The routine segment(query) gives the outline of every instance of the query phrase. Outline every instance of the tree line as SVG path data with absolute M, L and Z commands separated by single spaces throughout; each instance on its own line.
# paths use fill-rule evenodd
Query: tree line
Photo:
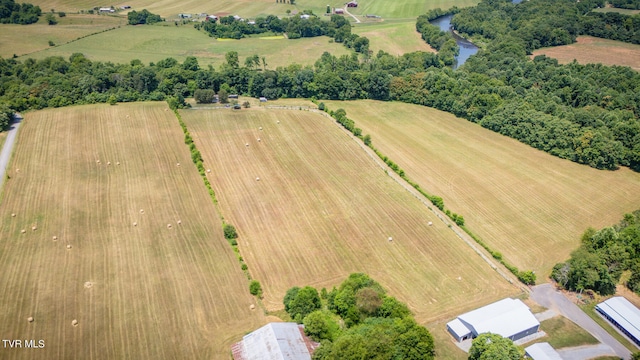
M 447 10 L 442 10 L 439 8 L 430 10 L 425 14 L 418 16 L 416 23 L 416 29 L 421 35 L 422 39 L 435 49 L 436 49 L 446 65 L 453 65 L 455 61 L 455 56 L 457 56 L 459 52 L 459 48 L 453 36 L 450 32 L 440 30 L 438 26 L 432 24 L 429 22 L 443 16 L 459 13 L 459 9 L 455 6 Z
M 329 291 L 323 288 L 320 293 L 312 286 L 294 287 L 288 290 L 283 300 L 285 310 L 294 321 L 305 324 L 305 333 L 316 341 L 321 342 L 321 346 L 314 351 L 313 360 L 332 359 L 433 359 L 436 355 L 432 336 L 427 329 L 417 324 L 407 306 L 393 297 L 388 295 L 381 285 L 364 273 L 353 273 L 340 286 Z
M 598 230 L 590 228 L 582 235 L 580 247 L 572 253 L 569 260 L 555 265 L 551 277 L 562 287 L 574 291 L 592 290 L 602 295 L 610 295 L 615 293 L 616 287 L 624 272 L 629 272 L 630 276 L 624 284 L 631 290 L 640 295 L 640 209 L 630 214 L 626 214 L 619 224 Z
M 23 3 L 19 4 L 14 1 L 16 0 L 0 0 L 0 23 L 5 24 L 20 24 L 24 25 L 28 24 L 37 23 L 42 12 L 40 7 L 29 3 Z

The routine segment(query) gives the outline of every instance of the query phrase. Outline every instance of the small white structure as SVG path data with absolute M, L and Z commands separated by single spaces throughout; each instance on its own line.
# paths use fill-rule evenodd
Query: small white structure
M 632 340 L 636 345 L 640 346 L 640 309 L 639 309 L 626 299 L 618 296 L 619 297 L 613 297 L 595 306 L 596 311 L 602 315 Z
M 300 15 L 300 18 L 303 19 L 307 20 L 310 19 L 310 15 L 306 14 Z
M 101 7 L 103 8 L 99 8 L 99 12 L 102 13 L 114 13 L 115 11 L 114 9 L 107 7 Z
M 474 338 L 483 333 L 494 333 L 515 341 L 526 336 L 536 333 L 539 329 L 540 324 L 530 310 L 521 300 L 516 299 L 507 298 L 458 316 L 457 319 L 447 323 L 447 329 L 459 342 L 468 339 Z
M 534 360 L 562 360 L 562 358 L 558 352 L 547 342 L 537 343 L 525 348 L 525 352 L 526 356 Z
M 194 16 L 192 14 L 188 13 L 181 13 L 177 15 L 179 16 L 178 17 L 182 18 L 183 19 L 190 19 Z
M 261 102 L 267 102 L 267 98 L 265 97 L 260 97 L 259 100 Z
M 310 360 L 313 351 L 320 345 L 307 337 L 304 333 L 304 326 L 294 323 L 270 323 L 243 337 L 243 340 L 235 344 L 231 347 L 232 355 L 234 360 L 259 360 L 263 359 L 278 360 Z
M 238 21 L 242 20 L 242 19 L 239 15 L 235 15 L 233 16 L 234 20 Z

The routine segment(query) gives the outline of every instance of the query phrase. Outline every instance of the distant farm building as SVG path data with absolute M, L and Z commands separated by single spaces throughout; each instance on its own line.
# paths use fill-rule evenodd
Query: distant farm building
M 310 17 L 310 15 L 306 14 L 300 15 L 300 18 L 303 19 L 309 19 Z
M 183 19 L 188 19 L 192 18 L 192 14 L 186 13 L 180 13 L 182 14 L 178 14 L 178 18 L 179 17 Z
M 623 297 L 613 297 L 595 306 L 595 309 L 633 341 L 636 345 L 640 346 L 640 310 L 629 301 Z
M 251 20 L 252 21 L 248 21 L 247 24 L 250 25 L 254 25 L 257 23 L 255 21 Z
M 129 9 L 132 7 L 128 5 L 124 5 L 120 7 L 120 9 L 125 10 Z
M 474 338 L 483 333 L 494 333 L 515 341 L 538 332 L 540 324 L 527 306 L 520 299 L 515 299 L 507 298 L 472 311 L 458 316 L 455 320 L 447 323 L 447 329 L 454 337 L 459 342 L 465 340 Z
M 358 5 L 357 1 L 351 1 L 347 3 L 346 6 L 349 7 L 357 7 Z
M 265 97 L 260 97 L 259 100 L 261 102 L 267 102 L 267 98 Z
M 239 21 L 243 20 L 239 15 L 235 15 L 233 16 L 234 20 Z
M 218 18 L 216 15 L 208 15 L 207 17 L 206 15 L 206 20 L 210 21 L 215 22 L 219 19 Z
M 334 13 L 337 14 L 344 14 L 344 9 L 339 8 L 335 8 L 337 9 L 334 9 Z
M 319 343 L 314 342 L 304 334 L 304 326 L 294 323 L 270 323 L 243 337 L 243 340 L 233 345 L 231 349 L 234 360 L 259 360 L 263 359 L 276 360 L 310 360 L 313 352 L 319 345 Z
M 101 8 L 99 8 L 99 12 L 102 13 L 111 13 L 115 12 L 115 10 L 111 8 L 105 7 Z
M 227 98 L 232 99 L 238 99 L 239 95 L 235 94 L 231 94 L 227 96 L 229 97 Z
M 562 360 L 562 358 L 558 352 L 548 343 L 544 342 L 545 343 L 537 343 L 526 348 L 525 347 L 525 352 L 526 356 L 534 360 Z

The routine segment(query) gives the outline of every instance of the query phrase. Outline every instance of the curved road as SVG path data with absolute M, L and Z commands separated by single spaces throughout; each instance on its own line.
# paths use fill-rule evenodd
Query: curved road
M 20 115 L 16 114 L 14 122 L 9 126 L 8 134 L 1 152 L 0 153 L 0 191 L 2 190 L 2 186 L 4 181 L 6 177 L 6 171 L 9 161 L 11 157 L 12 150 L 15 142 L 16 135 L 22 119 Z
M 532 300 L 545 307 L 553 310 L 561 314 L 575 323 L 587 331 L 603 344 L 608 346 L 611 350 L 611 355 L 616 355 L 623 359 L 629 359 L 631 355 L 630 351 L 614 338 L 592 319 L 587 315 L 575 304 L 554 288 L 552 284 L 547 283 L 533 287 L 530 296 Z M 603 355 L 602 350 L 604 349 L 600 349 L 599 355 Z

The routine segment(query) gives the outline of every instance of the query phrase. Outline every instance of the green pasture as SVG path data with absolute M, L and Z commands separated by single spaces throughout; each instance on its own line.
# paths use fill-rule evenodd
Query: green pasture
M 353 32 L 361 36 L 367 37 L 370 41 L 370 48 L 375 54 L 380 50 L 387 52 L 393 55 L 401 55 L 405 53 L 417 51 L 434 51 L 421 37 L 415 28 L 415 21 L 395 21 L 389 21 L 371 22 L 356 24 L 353 29 Z
M 384 18 L 409 18 L 414 19 L 418 16 L 425 13 L 429 10 L 437 8 L 447 9 L 453 6 L 462 7 L 467 7 L 475 5 L 480 2 L 477 0 L 429 0 L 431 1 L 417 0 L 391 1 L 387 0 L 366 0 L 359 3 L 358 8 L 350 8 L 349 11 L 355 15 L 361 15 L 372 14 L 381 16 Z
M 155 62 L 171 56 L 181 62 L 188 56 L 196 56 L 200 64 L 218 66 L 224 62 L 225 53 L 237 50 L 242 64 L 245 57 L 257 54 L 266 58 L 267 68 L 274 68 L 295 63 L 311 66 L 326 50 L 338 56 L 350 52 L 343 45 L 329 42 L 329 37 L 306 38 L 297 40 L 249 38 L 238 40 L 219 40 L 209 37 L 205 33 L 188 26 L 164 25 L 166 26 L 126 26 L 79 40 L 60 46 L 45 49 L 28 56 L 39 59 L 51 56 L 62 56 L 67 58 L 74 53 L 83 53 L 92 61 L 110 61 L 116 63 L 125 63 L 137 58 L 144 63 Z

